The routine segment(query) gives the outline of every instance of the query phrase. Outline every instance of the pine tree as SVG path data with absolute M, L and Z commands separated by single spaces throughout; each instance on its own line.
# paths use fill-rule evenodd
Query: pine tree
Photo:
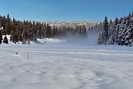
M 119 22 L 119 20 L 120 19 L 116 18 L 114 24 L 115 22 L 114 29 L 115 32 L 114 35 L 115 33 L 114 37 L 115 43 L 118 43 L 118 39 L 119 29 L 119 24 L 118 26 Z
M 117 17 L 115 20 L 115 24 L 116 26 L 119 22 L 119 19 Z
M 6 35 L 3 40 L 3 43 L 8 44 L 8 39 Z
M 0 30 L 0 44 L 2 44 L 2 34 Z
M 17 32 L 15 31 L 13 32 L 12 30 L 10 40 L 11 41 L 16 44 L 18 41 L 19 41 Z
M 103 31 L 102 29 L 100 33 L 99 31 L 98 44 L 107 44 L 109 37 L 109 27 L 108 18 L 106 16 L 105 19 L 103 23 Z
M 105 39 L 105 44 L 106 44 L 109 38 L 109 34 L 108 36 L 109 32 L 108 34 L 109 28 L 108 19 L 105 15 L 104 26 L 104 34 L 105 38 L 104 41 Z
M 46 31 L 46 37 L 52 37 L 52 31 L 51 27 L 47 24 Z

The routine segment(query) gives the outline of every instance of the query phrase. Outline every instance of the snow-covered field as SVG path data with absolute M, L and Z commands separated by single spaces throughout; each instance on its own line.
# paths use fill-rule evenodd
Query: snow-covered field
M 44 39 L 44 44 L 40 44 L 20 45 L 22 44 L 15 45 L 11 44 L 7 45 L 0 45 L 0 89 L 132 89 L 133 87 L 133 48 L 131 47 L 126 47 L 102 46 L 98 46 L 94 44 L 91 44 L 87 42 L 85 43 L 82 39 L 82 41 L 69 40 L 49 39 L 45 40 Z

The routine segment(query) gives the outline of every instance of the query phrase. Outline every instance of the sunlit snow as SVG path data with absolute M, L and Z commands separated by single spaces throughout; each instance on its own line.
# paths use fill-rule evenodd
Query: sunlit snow
M 8 45 L 4 44 L 0 45 L 0 89 L 132 89 L 133 85 L 133 51 L 132 47 L 106 46 L 101 45 L 101 46 L 96 45 L 95 41 L 82 38 L 77 37 L 72 39 L 68 38 L 66 39 L 64 38 L 60 39 L 56 38 L 52 39 L 38 39 L 39 41 L 43 43 L 44 44 L 32 44 L 28 45 L 16 44 L 17 45 L 9 44 Z

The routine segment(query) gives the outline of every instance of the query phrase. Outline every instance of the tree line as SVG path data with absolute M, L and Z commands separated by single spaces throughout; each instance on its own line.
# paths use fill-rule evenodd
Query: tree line
M 122 45 L 133 46 L 133 12 L 131 13 L 129 13 L 129 15 L 124 17 L 118 18 L 117 18 L 113 21 L 108 19 L 108 17 L 106 16 L 104 21 L 99 23 L 100 24 L 97 24 L 90 29 L 97 30 L 99 35 L 98 38 L 98 44 L 113 44 Z
M 0 16 L 0 45 L 3 41 L 3 43 L 7 43 L 7 45 L 9 40 L 6 36 L 6 35 L 10 35 L 10 41 L 14 42 L 12 43 L 22 42 L 23 44 L 30 43 L 30 41 L 35 41 L 36 43 L 38 37 L 39 38 L 46 38 L 58 36 L 63 36 L 69 33 L 74 34 L 86 35 L 87 31 L 87 29 L 85 25 L 77 25 L 77 26 L 73 28 L 74 27 L 61 26 L 63 27 L 54 26 L 50 26 L 50 24 L 41 22 L 33 21 L 20 21 L 10 17 L 9 14 L 6 16 Z M 4 35 L 4 39 L 3 37 Z

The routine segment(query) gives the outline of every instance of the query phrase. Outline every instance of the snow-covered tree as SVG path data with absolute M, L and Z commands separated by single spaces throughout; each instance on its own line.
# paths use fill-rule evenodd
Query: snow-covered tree
M 116 18 L 114 21 L 110 21 L 110 22 L 109 24 L 106 16 L 105 18 L 105 20 L 102 24 L 104 25 L 99 25 L 103 27 L 103 30 L 101 30 L 101 29 L 97 27 L 96 29 L 99 29 L 99 33 L 98 42 L 100 44 L 112 44 L 125 45 L 132 46 L 133 44 L 133 14 L 130 14 L 126 17 L 121 17 L 120 19 Z
M 8 44 L 8 39 L 6 35 L 3 40 L 3 43 Z

